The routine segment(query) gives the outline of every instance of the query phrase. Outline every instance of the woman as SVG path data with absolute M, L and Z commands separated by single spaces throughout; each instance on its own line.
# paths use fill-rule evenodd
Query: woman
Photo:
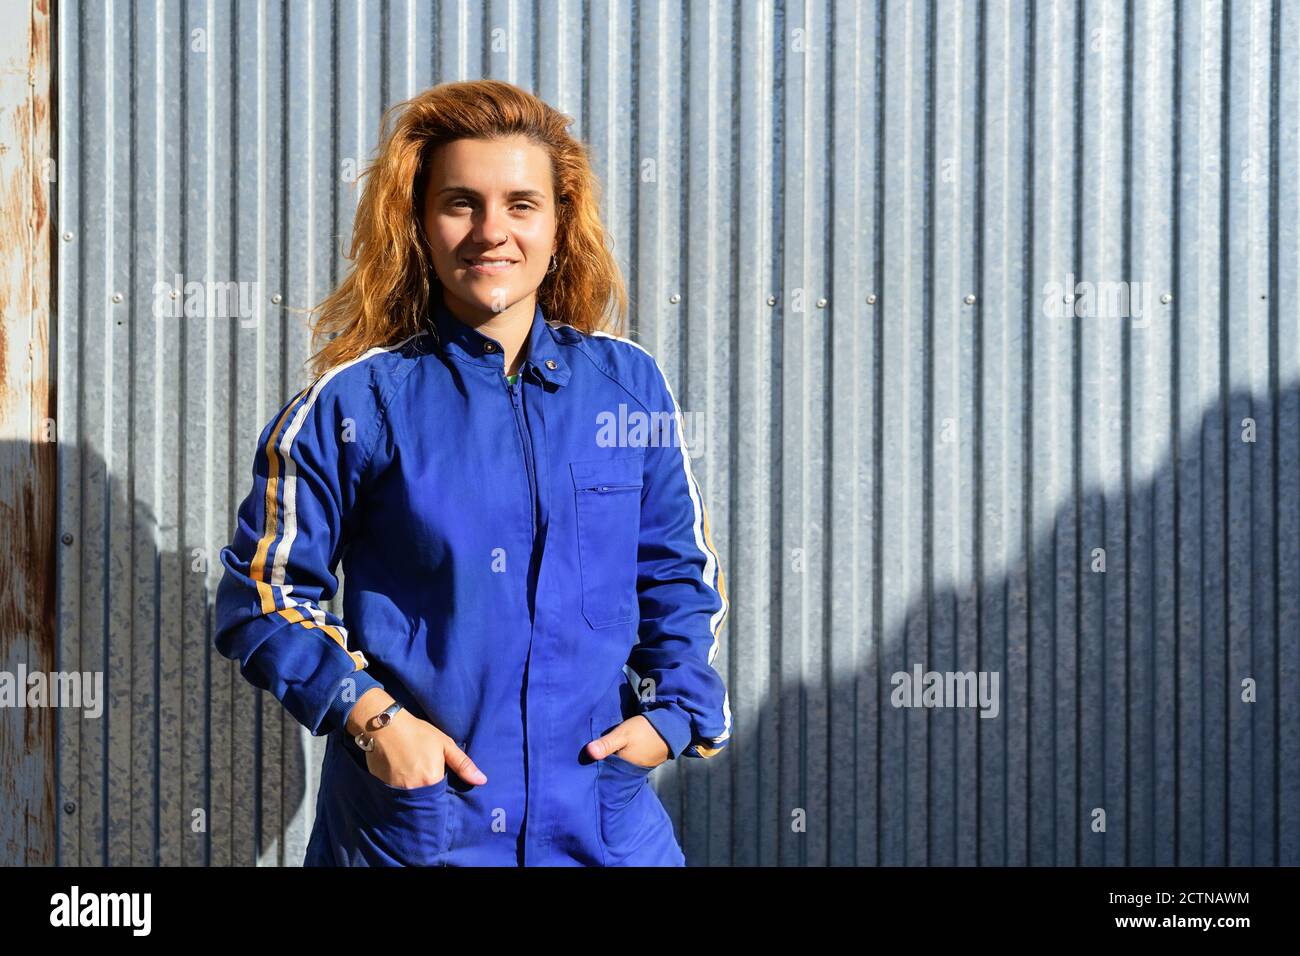
M 630 339 L 603 331 L 610 308 L 621 321 L 626 297 L 599 218 L 597 188 L 584 147 L 566 132 L 570 119 L 512 84 L 482 81 L 440 85 L 397 107 L 358 204 L 348 276 L 321 306 L 315 336 L 334 335 L 314 359 L 314 382 L 286 403 L 263 429 L 234 539 L 223 551 L 215 644 L 254 685 L 270 691 L 311 733 L 328 737 L 307 865 L 684 865 L 670 820 L 646 779 L 664 760 L 717 755 L 729 741 L 731 722 L 727 692 L 713 664 L 728 603 L 700 492 L 693 478 L 676 400 L 655 358 Z M 347 581 L 342 619 L 318 606 L 335 593 L 340 559 Z

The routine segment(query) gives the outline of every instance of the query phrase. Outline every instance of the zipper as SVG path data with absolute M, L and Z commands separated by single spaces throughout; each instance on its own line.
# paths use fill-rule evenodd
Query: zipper
M 615 484 L 607 484 L 593 485 L 579 490 L 593 492 L 604 493 L 623 490 L 632 490 L 642 487 L 640 483 L 619 483 Z
M 529 484 L 530 497 L 529 506 L 530 521 L 534 539 L 537 533 L 536 520 L 536 490 L 534 468 L 531 451 L 531 444 L 528 438 L 520 404 L 518 388 L 518 383 L 512 383 L 502 374 L 510 395 L 515 416 L 515 420 L 523 452 Z

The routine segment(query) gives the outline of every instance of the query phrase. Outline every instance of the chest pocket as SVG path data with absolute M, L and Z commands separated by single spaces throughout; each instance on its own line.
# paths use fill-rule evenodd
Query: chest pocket
M 570 468 L 574 484 L 583 615 L 592 628 L 603 628 L 632 622 L 638 614 L 636 583 L 643 464 L 640 455 L 621 458 L 570 462 Z

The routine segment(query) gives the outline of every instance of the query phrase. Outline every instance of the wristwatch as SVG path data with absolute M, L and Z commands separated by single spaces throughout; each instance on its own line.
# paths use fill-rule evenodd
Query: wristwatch
M 377 725 L 376 729 L 381 729 L 387 726 L 402 707 L 400 703 L 395 702 L 374 718 Z M 364 730 L 355 736 L 354 741 L 359 748 L 364 751 L 372 751 L 375 745 L 373 737 L 367 737 Z

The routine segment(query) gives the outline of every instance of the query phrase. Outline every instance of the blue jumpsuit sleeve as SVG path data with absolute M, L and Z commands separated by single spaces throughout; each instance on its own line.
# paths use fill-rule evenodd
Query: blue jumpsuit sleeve
M 349 635 L 343 621 L 318 603 L 333 597 L 339 584 L 334 572 L 345 544 L 345 530 L 376 435 L 376 404 L 366 388 L 345 388 L 327 372 L 283 406 L 261 431 L 252 467 L 252 488 L 240 506 L 234 540 L 219 553 L 225 570 L 215 595 L 215 647 L 225 657 L 239 661 L 243 678 L 274 695 L 297 721 L 319 737 L 344 724 L 357 699 L 380 683 L 363 669 L 368 664 L 360 650 L 349 650 Z
M 672 756 L 713 757 L 728 745 L 731 729 L 729 701 L 723 678 L 714 666 L 720 648 L 719 637 L 728 608 L 722 572 L 711 537 L 704 503 L 690 466 L 679 407 L 657 360 L 651 377 L 655 384 L 649 402 L 654 440 L 646 447 L 638 553 L 639 640 L 627 663 L 643 682 L 652 681 L 651 692 L 643 702 L 643 713 L 667 743 Z

